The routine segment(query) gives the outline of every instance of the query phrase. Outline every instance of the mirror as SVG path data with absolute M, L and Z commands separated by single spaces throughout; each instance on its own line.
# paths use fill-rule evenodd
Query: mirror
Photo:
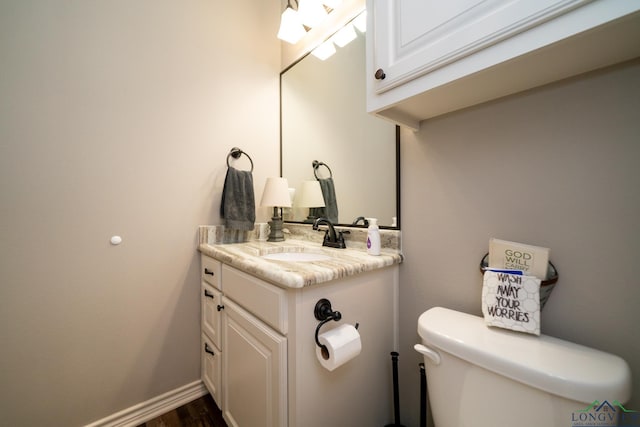
M 301 200 L 302 182 L 310 180 L 332 178 L 338 215 L 338 225 L 351 225 L 359 217 L 376 217 L 381 227 L 399 228 L 399 177 L 397 168 L 399 152 L 399 132 L 396 126 L 366 112 L 365 51 L 365 35 L 358 32 L 358 37 L 345 47 L 337 47 L 334 55 L 323 61 L 312 55 L 307 55 L 281 74 L 281 176 L 287 178 L 290 188 L 294 188 L 293 207 L 284 212 L 285 222 L 304 222 L 309 214 L 309 208 L 297 207 L 297 201 Z M 312 165 L 314 161 L 322 163 L 316 170 Z

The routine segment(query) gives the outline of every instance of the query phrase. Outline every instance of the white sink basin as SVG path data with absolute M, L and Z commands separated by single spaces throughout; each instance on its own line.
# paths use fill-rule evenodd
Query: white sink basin
M 262 255 L 261 258 L 271 260 L 283 261 L 296 262 L 304 262 L 323 261 L 331 259 L 331 257 L 320 253 L 304 252 L 280 252 L 278 253 L 273 253 Z

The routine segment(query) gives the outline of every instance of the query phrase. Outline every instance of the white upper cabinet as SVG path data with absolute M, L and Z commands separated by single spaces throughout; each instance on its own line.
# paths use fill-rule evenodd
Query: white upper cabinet
M 368 20 L 367 51 L 367 111 L 417 130 L 422 120 L 639 56 L 640 52 L 640 0 L 440 0 L 367 0 Z

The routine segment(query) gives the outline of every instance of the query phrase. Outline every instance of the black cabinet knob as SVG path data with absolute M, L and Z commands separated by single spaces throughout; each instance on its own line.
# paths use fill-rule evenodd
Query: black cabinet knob
M 224 309 L 224 305 L 217 305 L 217 310 L 220 311 Z
M 386 75 L 382 69 L 378 69 L 375 73 L 375 79 L 380 80 L 384 80 L 386 76 Z
M 205 289 L 204 292 L 204 296 L 209 298 L 214 299 L 214 294 L 210 293 L 209 291 Z
M 205 352 L 211 354 L 213 356 L 215 356 L 215 353 L 210 348 L 206 342 L 205 344 Z
M 207 275 L 209 275 L 214 276 L 214 272 L 206 268 L 204 270 L 204 274 Z

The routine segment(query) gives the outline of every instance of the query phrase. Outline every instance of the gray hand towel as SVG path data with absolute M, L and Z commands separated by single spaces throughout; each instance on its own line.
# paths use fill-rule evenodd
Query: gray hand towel
M 255 198 L 254 194 L 252 173 L 249 171 L 241 171 L 229 166 L 225 179 L 220 209 L 220 214 L 224 221 L 225 227 L 240 230 L 253 230 L 255 219 Z
M 338 223 L 338 209 L 334 183 L 332 178 L 318 178 L 325 203 L 325 207 L 317 208 L 312 208 L 309 214 L 315 217 L 324 217 L 333 223 Z

